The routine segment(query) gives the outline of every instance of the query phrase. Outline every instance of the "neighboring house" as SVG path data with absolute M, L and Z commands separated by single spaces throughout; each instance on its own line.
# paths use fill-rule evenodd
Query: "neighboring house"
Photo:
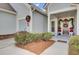
M 29 32 L 47 32 L 47 17 L 46 13 L 45 13 L 40 10 L 35 6 L 33 5 L 32 7 L 32 4 L 29 4 L 25 3 L 27 4 L 21 3 L 0 3 L 0 35 L 6 35 L 15 33 L 19 31 L 24 31 L 27 29 L 24 27 L 27 27 L 26 23 L 24 22 L 26 22 L 25 19 L 28 14 L 29 16 L 30 14 L 31 18 L 29 29 Z
M 49 3 L 46 7 L 48 10 L 48 32 L 54 32 L 55 35 L 65 35 L 63 34 L 74 35 L 72 34 L 76 35 L 79 35 L 79 4 L 76 4 L 72 3 L 74 4 L 70 3 Z
M 0 3 L 0 35 L 3 35 L 12 34 L 16 32 L 16 11 L 7 3 Z

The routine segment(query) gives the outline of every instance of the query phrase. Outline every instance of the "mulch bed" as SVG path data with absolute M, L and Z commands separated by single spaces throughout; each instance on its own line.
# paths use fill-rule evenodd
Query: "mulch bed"
M 18 47 L 22 48 L 26 50 L 28 50 L 32 52 L 34 52 L 34 53 L 39 55 L 40 54 L 49 47 L 56 42 L 53 40 L 44 41 L 40 40 L 40 41 L 29 43 L 25 45 L 17 44 L 15 45 Z
M 2 40 L 10 38 L 14 38 L 17 33 L 22 34 L 26 34 L 28 32 L 24 31 L 19 31 L 21 32 L 14 33 L 12 34 L 0 35 L 0 40 Z
M 9 34 L 5 35 L 0 35 L 0 40 L 8 39 L 9 38 L 13 38 L 14 36 L 14 34 Z

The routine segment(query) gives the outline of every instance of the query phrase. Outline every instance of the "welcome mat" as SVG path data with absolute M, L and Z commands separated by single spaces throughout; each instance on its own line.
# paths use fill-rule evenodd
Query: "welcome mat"
M 18 44 L 15 45 L 26 50 L 28 50 L 32 52 L 34 52 L 34 53 L 39 55 L 40 54 L 49 47 L 56 42 L 52 40 L 46 41 L 42 41 L 42 40 L 38 42 L 34 42 L 24 45 L 25 46 Z

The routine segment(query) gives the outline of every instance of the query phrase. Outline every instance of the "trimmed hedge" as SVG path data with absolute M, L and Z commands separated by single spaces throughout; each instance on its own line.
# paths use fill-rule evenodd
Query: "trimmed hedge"
M 23 45 L 29 43 L 34 42 L 32 41 L 37 41 L 42 40 L 46 41 L 52 38 L 52 33 L 46 32 L 44 33 L 23 33 L 25 34 L 21 33 L 16 34 L 15 39 L 16 43 L 23 44 Z
M 51 39 L 52 35 L 52 33 L 46 32 L 44 33 L 42 33 L 42 40 L 46 41 L 47 40 Z
M 69 44 L 69 54 L 74 55 L 79 55 L 79 35 L 74 36 L 70 37 Z

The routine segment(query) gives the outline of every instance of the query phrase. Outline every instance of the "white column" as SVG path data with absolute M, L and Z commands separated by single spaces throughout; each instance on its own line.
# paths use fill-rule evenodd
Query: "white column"
M 79 5 L 77 5 L 77 19 L 76 23 L 77 21 L 76 26 L 77 26 L 76 29 L 76 34 L 79 35 Z
M 57 36 L 58 30 L 58 20 L 59 19 L 55 18 L 55 36 Z
M 30 8 L 30 14 L 31 18 L 30 23 L 30 32 L 32 32 L 32 23 L 33 17 L 32 19 L 32 14 L 31 5 Z
M 51 27 L 50 18 L 50 14 L 48 12 L 48 32 L 51 32 Z
M 16 32 L 20 31 L 19 30 L 19 21 L 16 15 Z

